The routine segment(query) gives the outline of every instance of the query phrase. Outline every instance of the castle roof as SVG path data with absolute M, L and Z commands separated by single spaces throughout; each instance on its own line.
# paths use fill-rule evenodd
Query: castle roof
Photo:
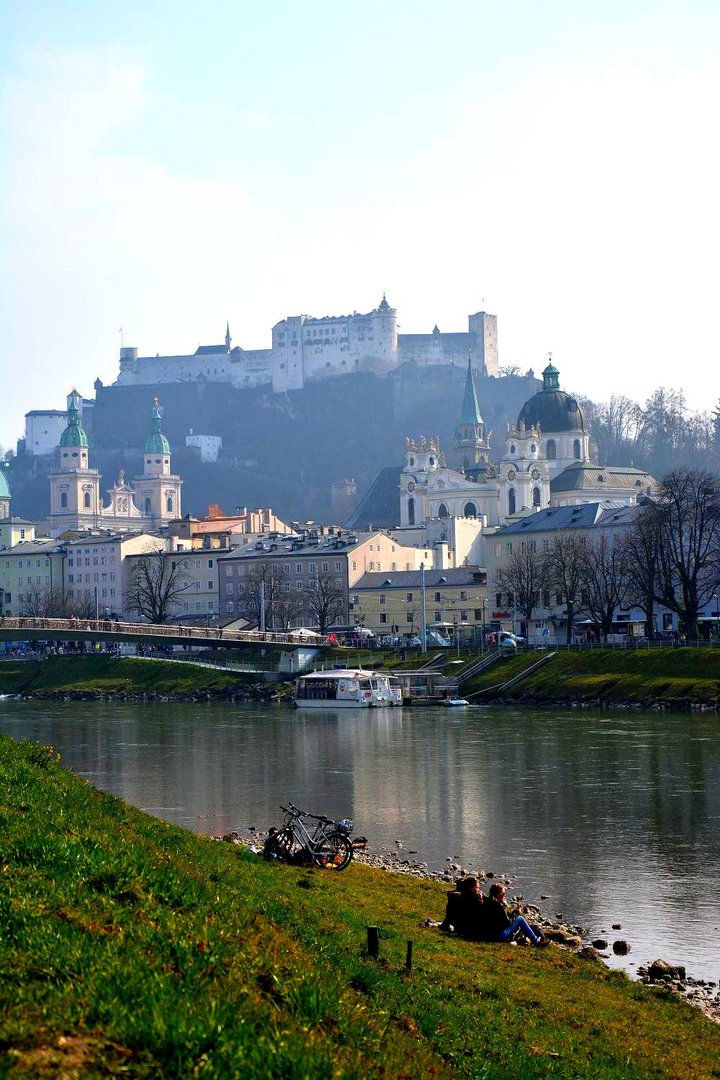
M 149 454 L 170 454 L 170 449 L 169 442 L 161 430 L 162 418 L 159 409 L 159 401 L 156 397 L 152 413 L 152 422 L 151 433 L 145 443 L 144 449 L 144 453 Z
M 61 435 L 59 445 L 62 447 L 88 447 L 88 441 L 87 436 L 84 430 L 80 425 L 79 414 L 74 398 L 72 398 L 67 412 L 68 425 Z
M 540 427 L 543 433 L 585 432 L 584 416 L 577 401 L 559 388 L 559 372 L 550 362 L 543 372 L 543 388 L 523 405 L 518 417 L 517 426 L 524 424 L 525 428 Z

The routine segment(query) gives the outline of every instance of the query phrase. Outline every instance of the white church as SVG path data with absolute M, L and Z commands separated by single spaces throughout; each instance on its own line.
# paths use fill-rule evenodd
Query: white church
M 101 477 L 99 471 L 90 467 L 88 437 L 81 425 L 78 406 L 79 396 L 74 390 L 70 395 L 66 426 L 60 437 L 58 467 L 50 473 L 50 511 L 48 519 L 49 536 L 57 536 L 69 530 L 108 529 L 121 532 L 138 529 L 153 530 L 165 523 L 181 516 L 181 478 L 172 473 L 170 445 L 163 432 L 159 400 L 155 398 L 151 416 L 151 429 L 144 446 L 144 470 L 131 485 L 127 483 L 122 468 L 116 481 L 108 491 L 109 501 L 106 505 L 101 496 Z
M 447 463 L 437 438 L 407 439 L 405 461 L 400 480 L 400 528 L 428 527 L 430 523 L 451 525 L 449 519 L 475 519 L 485 528 L 503 525 L 549 506 L 571 505 L 602 501 L 620 506 L 635 503 L 641 495 L 651 495 L 658 484 L 647 472 L 632 467 L 600 466 L 591 460 L 591 439 L 580 404 L 559 387 L 559 373 L 551 361 L 543 372 L 543 388 L 523 405 L 515 425 L 509 425 L 503 456 L 497 464 L 490 461 L 489 435 L 480 411 L 475 375 L 469 358 L 463 402 L 451 464 Z

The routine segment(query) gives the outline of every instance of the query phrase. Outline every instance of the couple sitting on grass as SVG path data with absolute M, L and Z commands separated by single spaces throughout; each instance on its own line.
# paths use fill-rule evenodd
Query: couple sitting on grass
M 476 878 L 468 877 L 457 882 L 456 890 L 449 893 L 445 918 L 440 925 L 440 929 L 451 930 L 468 939 L 491 942 L 503 942 L 517 939 L 530 941 L 534 945 L 543 946 L 549 943 L 540 930 L 532 928 L 517 908 L 509 912 L 504 903 L 505 887 L 499 883 L 493 883 L 486 898 L 482 892 Z

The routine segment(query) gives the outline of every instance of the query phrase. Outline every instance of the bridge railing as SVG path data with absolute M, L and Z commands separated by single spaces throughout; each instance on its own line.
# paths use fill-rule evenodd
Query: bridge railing
M 194 641 L 240 642 L 264 644 L 306 644 L 310 646 L 328 645 L 327 636 L 319 636 L 310 640 L 292 631 L 231 630 L 220 627 L 200 627 L 181 624 L 163 624 L 124 622 L 108 619 L 60 619 L 29 616 L 11 617 L 0 616 L 0 630 L 65 631 L 71 634 L 82 632 L 105 633 L 111 636 L 122 635 L 174 638 L 183 643 Z

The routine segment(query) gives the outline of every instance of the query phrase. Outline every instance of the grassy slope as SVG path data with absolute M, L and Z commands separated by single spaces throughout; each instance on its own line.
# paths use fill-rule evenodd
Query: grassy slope
M 108 694 L 116 693 L 127 694 L 189 694 L 232 690 L 240 684 L 251 680 L 251 676 L 210 670 L 205 668 L 130 657 L 114 658 L 108 655 L 100 655 L 50 657 L 41 661 L 10 660 L 0 663 L 0 693 L 7 694 L 46 692 L 62 693 L 78 690 Z
M 541 950 L 463 943 L 419 926 L 421 918 L 443 911 L 443 890 L 436 884 L 354 866 L 342 874 L 288 868 L 164 824 L 70 776 L 44 748 L 0 739 L 0 1074 L 18 1078 L 41 1075 L 163 1077 L 491 1077 L 720 1077 L 720 1029 L 665 991 L 651 991 L 606 968 L 553 948 Z M 381 964 L 363 957 L 366 925 L 382 927 Z M 413 974 L 404 974 L 405 941 L 416 940 Z
M 669 649 L 607 650 L 583 650 L 563 652 L 508 692 L 503 698 L 542 701 L 605 701 L 640 702 L 660 701 L 668 705 L 694 703 L 714 705 L 720 703 L 720 648 L 673 648 Z M 464 692 L 496 684 L 510 678 L 536 659 L 538 654 L 529 653 L 507 660 L 501 660 L 469 686 L 463 686 Z

